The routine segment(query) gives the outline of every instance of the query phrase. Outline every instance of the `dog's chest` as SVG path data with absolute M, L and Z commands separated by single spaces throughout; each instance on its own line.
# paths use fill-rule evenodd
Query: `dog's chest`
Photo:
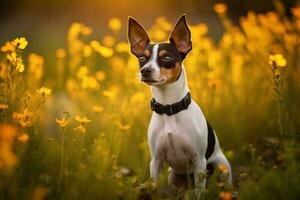
M 194 166 L 195 158 L 197 157 L 197 153 L 199 153 L 199 149 L 197 148 L 201 135 L 196 125 L 191 126 L 192 123 L 187 123 L 185 120 L 186 118 L 181 119 L 180 117 L 176 116 L 169 116 L 163 115 L 158 118 L 155 124 L 150 124 L 153 126 L 149 136 L 150 142 L 150 147 L 155 155 L 167 162 L 173 169 L 180 173 L 192 172 Z

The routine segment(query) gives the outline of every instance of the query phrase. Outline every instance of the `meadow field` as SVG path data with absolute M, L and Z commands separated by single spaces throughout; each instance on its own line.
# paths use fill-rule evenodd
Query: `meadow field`
M 32 41 L 20 35 L 11 35 L 10 41 L 0 41 L 0 195 L 0 199 L 31 199 L 35 200 L 50 199 L 178 199 L 178 193 L 170 190 L 167 185 L 167 166 L 157 185 L 151 182 L 149 175 L 149 166 L 150 158 L 147 141 L 147 130 L 151 114 L 150 105 L 151 94 L 149 87 L 138 80 L 138 60 L 130 53 L 127 41 L 122 39 L 120 29 L 127 26 L 127 22 L 114 17 L 107 21 L 107 27 L 89 27 L 83 22 L 73 22 L 66 33 L 67 46 L 42 55 L 27 50 Z M 278 3 L 275 10 L 260 14 L 251 11 L 239 19 L 239 24 L 235 25 L 227 15 L 227 5 L 220 3 L 213 7 L 225 30 L 218 42 L 211 38 L 207 24 L 202 22 L 189 24 L 192 33 L 193 49 L 184 62 L 192 97 L 197 102 L 216 131 L 223 150 L 232 165 L 234 186 L 233 192 L 216 175 L 227 170 L 220 167 L 213 176 L 209 178 L 203 199 L 295 200 L 300 198 L 300 153 L 299 149 L 300 133 L 300 7 L 292 7 L 288 16 L 282 4 Z M 146 27 L 153 42 L 167 41 L 173 26 L 165 16 L 158 16 L 150 27 Z M 92 32 L 99 28 L 107 30 L 100 40 L 92 37 Z M 193 193 L 188 190 L 182 199 L 193 199 Z

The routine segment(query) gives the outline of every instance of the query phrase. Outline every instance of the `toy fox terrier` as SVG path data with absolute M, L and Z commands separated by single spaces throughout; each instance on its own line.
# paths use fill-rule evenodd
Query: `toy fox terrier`
M 151 101 L 151 108 L 153 112 L 148 131 L 148 142 L 151 154 L 150 171 L 150 176 L 156 181 L 165 161 L 171 168 L 168 178 L 168 182 L 173 185 L 186 188 L 188 183 L 187 179 L 191 180 L 198 199 L 205 188 L 206 180 L 206 173 L 207 169 L 213 169 L 221 165 L 226 168 L 227 178 L 227 183 L 231 186 L 232 179 L 231 168 L 230 164 L 221 150 L 220 145 L 215 132 L 205 118 L 200 108 L 191 97 L 187 83 L 186 73 L 182 62 L 192 49 L 191 34 L 187 24 L 185 15 L 182 15 L 174 27 L 169 39 L 169 43 L 150 44 L 150 40 L 146 32 L 140 24 L 134 19 L 130 17 L 128 23 L 128 37 L 131 48 L 131 52 L 137 57 L 140 67 L 140 80 L 151 87 L 153 97 Z

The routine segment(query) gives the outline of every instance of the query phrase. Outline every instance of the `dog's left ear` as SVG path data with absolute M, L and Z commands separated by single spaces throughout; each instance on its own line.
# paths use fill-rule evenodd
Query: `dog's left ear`
M 192 47 L 191 37 L 191 33 L 188 27 L 186 20 L 186 16 L 187 15 L 183 14 L 178 21 L 175 26 L 171 34 L 170 39 L 169 39 L 171 43 L 175 45 L 178 51 L 185 56 L 186 55 L 191 51 Z

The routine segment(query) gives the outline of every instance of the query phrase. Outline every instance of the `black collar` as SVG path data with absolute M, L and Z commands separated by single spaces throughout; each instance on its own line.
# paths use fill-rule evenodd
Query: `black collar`
M 170 105 L 164 105 L 157 102 L 156 101 L 154 98 L 152 98 L 151 103 L 151 110 L 154 111 L 159 114 L 163 114 L 172 115 L 177 113 L 188 108 L 188 107 L 191 102 L 191 97 L 189 91 L 186 96 L 178 102 Z

